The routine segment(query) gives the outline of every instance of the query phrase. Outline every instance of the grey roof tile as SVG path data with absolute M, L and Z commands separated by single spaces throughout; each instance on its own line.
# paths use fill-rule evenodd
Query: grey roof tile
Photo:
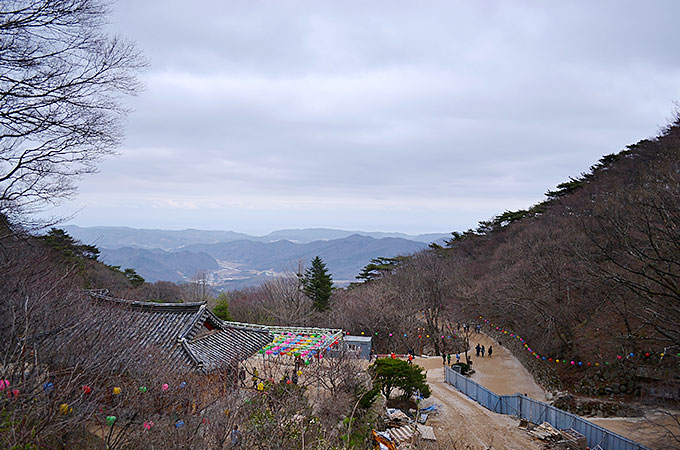
M 124 336 L 143 346 L 152 345 L 159 348 L 165 353 L 169 366 L 175 370 L 199 370 L 206 372 L 231 368 L 246 359 L 273 340 L 273 336 L 268 330 L 254 327 L 231 325 L 222 321 L 209 311 L 205 302 L 187 303 L 162 303 L 142 302 L 119 299 L 93 292 L 89 294 L 100 304 L 120 308 L 120 313 L 116 315 L 116 323 L 112 325 L 119 336 Z M 200 336 L 199 332 L 205 327 L 206 321 L 214 330 Z

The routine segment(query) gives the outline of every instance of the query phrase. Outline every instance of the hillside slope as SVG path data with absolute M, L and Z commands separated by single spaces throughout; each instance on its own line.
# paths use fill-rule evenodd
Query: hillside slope
M 677 383 L 680 378 L 680 183 L 680 119 L 654 139 L 641 141 L 616 154 L 606 156 L 584 173 L 547 192 L 547 200 L 525 210 L 505 212 L 479 224 L 478 228 L 454 233 L 446 246 L 422 252 L 372 281 L 337 296 L 335 316 L 339 326 L 349 330 L 377 332 L 376 345 L 399 344 L 402 351 L 418 342 L 411 337 L 415 328 L 423 326 L 435 351 L 447 343 L 437 337 L 446 333 L 448 322 L 487 320 L 499 329 L 499 338 L 507 339 L 520 358 L 547 386 L 565 385 L 583 394 L 680 400 Z M 401 343 L 380 336 L 406 336 Z

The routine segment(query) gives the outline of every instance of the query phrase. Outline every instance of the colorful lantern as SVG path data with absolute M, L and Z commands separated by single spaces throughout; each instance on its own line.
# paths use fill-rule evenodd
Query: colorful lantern
M 106 419 L 106 424 L 110 426 L 113 426 L 118 417 L 115 416 L 107 416 Z
M 121 388 L 119 387 L 114 387 L 113 390 L 113 394 L 115 395 L 119 395 L 121 392 Z
M 72 407 L 68 407 L 70 406 L 66 403 L 64 403 L 60 405 L 59 410 L 60 414 L 65 415 L 70 414 L 68 413 L 72 412 Z
M 86 394 L 86 395 L 91 393 L 91 389 L 88 385 L 84 385 L 82 388 L 84 394 Z
M 143 393 L 147 392 L 147 388 L 146 386 L 142 386 L 140 387 L 139 388 L 139 392 Z
M 149 430 L 153 427 L 154 423 L 152 421 L 148 421 L 143 423 L 143 426 L 145 430 Z
M 5 388 L 9 388 L 10 384 L 9 380 L 5 379 L 1 380 L 0 381 L 0 391 L 4 390 Z
M 167 391 L 169 389 L 169 385 L 167 383 L 162 385 L 162 389 L 163 391 Z
M 43 390 L 47 393 L 49 393 L 53 391 L 54 387 L 53 383 L 49 382 L 48 382 L 43 385 Z
M 180 420 L 179 420 L 175 423 L 175 427 L 179 429 L 180 428 L 183 426 L 184 426 L 184 421 Z

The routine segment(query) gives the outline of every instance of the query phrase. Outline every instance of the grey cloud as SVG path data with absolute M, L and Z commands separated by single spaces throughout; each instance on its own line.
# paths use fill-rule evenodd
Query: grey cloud
M 144 77 L 148 90 L 134 102 L 121 157 L 104 162 L 99 175 L 83 180 L 80 197 L 66 208 L 84 207 L 79 220 L 94 220 L 108 202 L 119 211 L 116 224 L 133 225 L 154 221 L 206 228 L 233 228 L 229 223 L 254 226 L 267 218 L 272 228 L 322 226 L 416 230 L 414 215 L 427 220 L 419 231 L 461 229 L 509 208 L 525 207 L 541 199 L 544 191 L 585 170 L 602 156 L 655 133 L 668 117 L 680 90 L 680 66 L 675 38 L 680 2 L 519 2 L 301 1 L 284 2 L 150 1 L 119 0 L 111 29 L 134 39 L 153 64 Z M 139 218 L 144 202 L 153 203 L 151 218 Z M 136 201 L 132 206 L 121 200 L 121 191 Z

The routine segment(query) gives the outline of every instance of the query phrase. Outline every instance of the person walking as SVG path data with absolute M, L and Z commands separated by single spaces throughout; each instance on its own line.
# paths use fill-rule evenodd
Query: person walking
M 408 363 L 411 364 L 412 364 L 413 360 L 413 355 L 409 353 L 408 356 Z
M 231 432 L 231 448 L 240 448 L 242 440 L 242 436 L 241 433 L 238 428 L 238 425 L 234 425 L 233 429 Z
M 492 353 L 493 351 L 492 346 L 489 346 L 488 353 L 488 357 L 490 358 L 492 357 Z
M 460 354 L 458 353 L 456 353 L 456 363 L 460 363 Z
M 482 345 L 481 348 L 481 357 L 484 357 L 485 349 L 484 345 Z
M 259 377 L 259 373 L 256 367 L 255 369 L 254 367 L 252 377 L 253 387 L 256 388 L 258 383 Z
M 443 364 L 444 366 L 446 363 L 446 355 L 443 351 L 441 355 L 442 356 Z
M 451 363 L 451 354 L 447 354 L 447 365 L 450 365 Z
M 476 357 L 479 357 L 480 355 L 481 348 L 480 344 L 477 344 L 476 348 L 475 346 L 476 353 Z

